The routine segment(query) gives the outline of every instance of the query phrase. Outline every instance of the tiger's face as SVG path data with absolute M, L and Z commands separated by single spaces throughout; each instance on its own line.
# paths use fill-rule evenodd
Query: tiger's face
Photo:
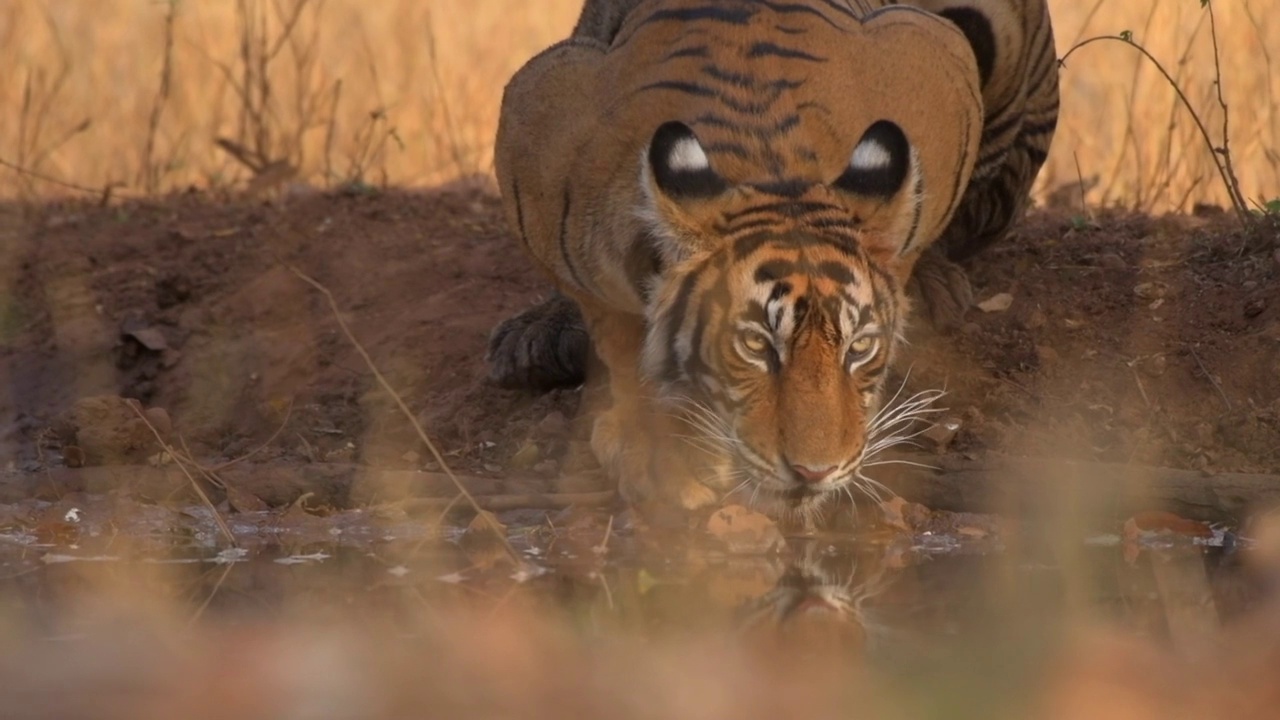
M 650 155 L 658 221 L 683 233 L 679 246 L 699 248 L 669 265 L 654 291 L 649 308 L 644 367 L 674 411 L 687 414 L 701 450 L 715 446 L 720 472 L 733 486 L 741 485 L 758 507 L 808 511 L 833 493 L 857 484 L 869 446 L 887 368 L 902 329 L 907 308 L 903 287 L 915 254 L 903 250 L 921 199 L 912 187 L 918 174 L 909 143 L 891 123 L 874 125 L 851 152 L 843 173 L 829 182 L 728 185 L 710 166 L 691 130 L 679 130 L 674 141 L 659 132 Z M 691 187 L 702 191 L 692 202 L 678 193 Z

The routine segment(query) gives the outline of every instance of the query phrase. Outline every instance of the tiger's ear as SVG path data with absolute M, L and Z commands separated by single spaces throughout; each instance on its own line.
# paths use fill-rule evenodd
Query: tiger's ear
M 712 198 L 726 191 L 729 185 L 711 166 L 709 158 L 702 145 L 690 127 L 677 121 L 663 123 L 655 132 L 648 149 L 648 161 L 652 179 L 658 191 L 667 198 L 678 203 Z
M 911 148 L 904 131 L 896 124 L 887 120 L 879 120 L 868 128 L 854 148 L 844 171 L 832 184 L 837 189 L 860 196 L 884 199 L 892 198 L 900 192 L 911 170 Z

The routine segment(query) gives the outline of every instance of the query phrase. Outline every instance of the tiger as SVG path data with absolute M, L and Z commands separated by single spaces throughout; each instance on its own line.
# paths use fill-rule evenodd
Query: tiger
M 978 62 L 985 110 L 981 155 L 955 216 L 918 265 L 912 283 L 934 328 L 945 331 L 959 326 L 974 297 L 966 275 L 959 265 L 1007 235 L 1028 204 L 1030 189 L 1047 156 L 1059 116 L 1058 66 L 1050 17 L 1044 0 L 912 0 L 908 3 L 938 14 L 960 27 L 970 42 Z M 490 368 L 489 381 L 504 388 L 544 393 L 554 389 L 576 387 L 584 382 L 590 345 L 580 311 L 572 299 L 554 290 L 546 300 L 500 322 L 491 333 L 485 358 Z M 611 44 L 623 20 L 641 0 L 587 0 L 571 37 Z
M 630 504 L 695 510 L 713 506 L 733 492 L 749 488 L 752 505 L 773 515 L 809 514 L 861 477 L 861 465 L 873 451 L 883 386 L 908 317 L 907 283 L 929 270 L 944 277 L 951 263 L 1007 232 L 1045 155 L 1056 115 L 1056 63 L 1044 0 L 891 3 L 822 0 L 588 0 L 571 37 L 533 56 L 504 87 L 493 160 L 506 219 L 528 254 L 558 287 L 551 302 L 499 326 L 490 345 L 489 360 L 530 388 L 587 382 L 579 413 L 589 420 L 591 453 Z

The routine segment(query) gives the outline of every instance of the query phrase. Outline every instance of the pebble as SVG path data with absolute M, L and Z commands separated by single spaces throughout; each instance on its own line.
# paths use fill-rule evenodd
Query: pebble
M 1125 269 L 1127 264 L 1122 257 L 1115 253 L 1105 253 L 1097 257 L 1098 264 L 1101 268 L 1116 270 Z
M 568 430 L 568 421 L 565 415 L 558 411 L 553 411 L 544 417 L 535 427 L 535 434 L 538 438 L 545 439 L 552 439 L 564 436 Z
M 1141 367 L 1146 374 L 1153 377 L 1158 377 L 1164 374 L 1167 369 L 1167 358 L 1163 355 L 1158 355 L 1145 361 Z
M 541 453 L 537 444 L 531 441 L 525 443 L 514 453 L 510 459 L 510 466 L 519 469 L 529 468 L 539 461 Z
M 1165 297 L 1168 292 L 1168 287 L 1164 283 L 1156 282 L 1144 282 L 1135 286 L 1133 289 L 1134 294 L 1140 298 L 1151 300 Z

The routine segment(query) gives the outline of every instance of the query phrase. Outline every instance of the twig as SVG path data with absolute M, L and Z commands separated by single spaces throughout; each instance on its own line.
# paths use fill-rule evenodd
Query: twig
M 1226 177 L 1229 184 L 1228 191 L 1238 213 L 1244 212 L 1244 216 L 1248 218 L 1247 207 L 1235 172 L 1229 145 L 1229 111 L 1223 93 L 1219 46 L 1214 9 L 1212 0 L 1203 0 L 1202 4 L 1206 7 L 1210 21 L 1210 30 L 1214 61 L 1216 94 L 1218 103 L 1223 112 L 1222 127 L 1222 148 L 1215 148 L 1214 152 L 1221 155 Z
M 1073 53 L 1087 46 L 1098 42 L 1109 41 L 1117 42 L 1133 48 L 1152 63 L 1169 84 L 1188 111 L 1211 154 L 1215 165 L 1234 208 L 1241 222 L 1248 222 L 1248 209 L 1241 198 L 1237 196 L 1238 188 L 1233 183 L 1227 167 L 1202 120 L 1177 82 L 1158 60 L 1145 48 L 1133 41 L 1131 37 L 1123 35 L 1107 35 L 1089 38 L 1072 46 L 1058 61 L 1060 67 L 1066 67 L 1066 62 Z
M 472 496 L 479 507 L 492 513 L 510 510 L 543 509 L 562 509 L 570 507 L 600 507 L 608 505 L 617 499 L 617 493 L 610 490 L 604 491 L 577 493 L 535 493 L 478 495 Z M 434 510 L 442 506 L 449 510 L 458 500 L 456 495 L 453 499 L 416 497 L 407 499 L 403 501 L 406 512 Z
M 225 469 L 241 462 L 255 455 L 270 446 L 282 432 L 287 424 L 291 416 L 293 405 L 293 400 L 291 399 L 284 418 L 280 425 L 266 441 L 261 445 L 245 454 L 209 468 L 210 472 L 216 472 Z
M 48 175 L 23 167 L 18 164 L 0 158 L 0 167 L 4 167 L 23 176 L 79 192 L 98 196 L 109 199 L 113 193 L 114 188 L 124 186 L 120 183 L 110 183 L 103 188 L 97 189 L 58 179 Z
M 237 547 L 235 538 L 230 529 L 221 516 L 219 512 L 182 461 L 179 454 L 162 438 L 158 431 L 137 405 L 130 403 L 130 407 L 152 433 L 163 450 L 173 457 L 179 468 L 188 479 L 192 487 L 202 501 L 210 510 L 217 525 L 232 547 Z
M 428 436 L 401 396 L 390 384 L 379 370 L 367 351 L 350 330 L 331 291 L 327 287 L 290 264 L 283 263 L 285 267 L 302 280 L 324 295 L 335 319 L 347 339 L 360 355 L 379 384 L 395 403 L 439 465 L 471 507 L 479 514 L 517 566 L 523 564 L 522 559 L 506 539 L 505 532 L 490 515 L 483 513 L 484 509 L 448 466 L 442 454 Z
M 159 173 L 154 166 L 153 158 L 156 138 L 162 114 L 170 94 L 174 39 L 174 28 L 179 0 L 169 0 L 164 26 L 164 48 L 159 89 L 149 117 L 143 160 L 144 187 L 147 193 L 154 193 L 158 190 Z
M 1188 349 L 1197 363 L 1202 372 L 1218 392 L 1227 408 L 1229 412 L 1233 410 L 1233 406 L 1216 377 L 1209 371 L 1192 345 L 1187 345 Z

